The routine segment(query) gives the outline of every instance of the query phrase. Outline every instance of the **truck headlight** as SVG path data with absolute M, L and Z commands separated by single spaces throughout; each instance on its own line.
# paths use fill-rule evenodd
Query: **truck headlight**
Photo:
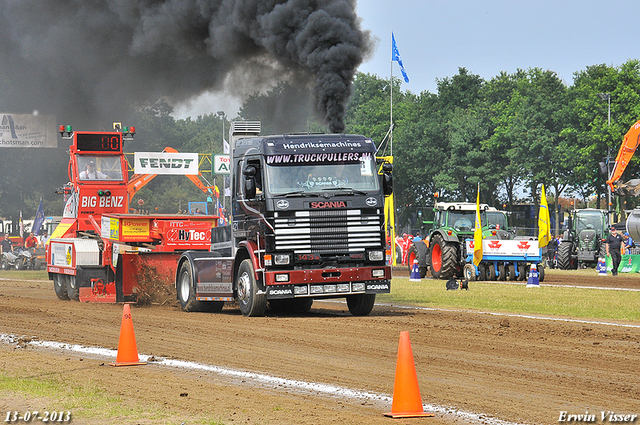
M 375 269 L 373 270 L 372 271 L 372 277 L 381 278 L 385 276 L 385 270 L 383 269 Z
M 289 280 L 289 274 L 287 273 L 277 273 L 279 274 L 275 274 L 275 281 L 278 282 L 288 282 Z
M 381 250 L 377 250 L 373 251 L 369 251 L 368 254 L 369 261 L 380 261 L 384 260 L 384 252 Z
M 290 255 L 286 254 L 275 254 L 274 257 L 274 261 L 275 265 L 286 265 L 290 264 Z

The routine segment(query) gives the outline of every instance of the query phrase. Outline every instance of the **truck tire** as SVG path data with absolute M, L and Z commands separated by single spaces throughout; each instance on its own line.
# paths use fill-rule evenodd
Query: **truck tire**
M 544 281 L 545 273 L 545 268 L 542 264 L 538 264 L 537 267 L 538 272 L 538 276 L 539 282 L 543 282 Z
M 63 275 L 57 274 L 53 274 L 53 278 L 54 290 L 57 296 L 61 300 L 70 300 L 67 294 L 66 283 Z
M 180 268 L 178 276 L 177 293 L 182 310 L 186 312 L 220 312 L 224 305 L 224 301 L 208 301 L 204 302 L 196 300 L 196 292 L 194 289 L 191 265 L 189 261 L 184 261 Z
M 356 295 L 348 295 L 346 298 L 347 303 L 350 313 L 355 316 L 364 316 L 369 314 L 372 310 L 375 303 L 376 294 L 358 294 Z
M 557 256 L 558 268 L 565 270 L 568 270 L 573 268 L 571 259 L 571 255 L 573 251 L 573 243 L 569 241 L 563 241 L 559 246 L 557 250 Z
M 426 264 L 422 264 L 420 254 L 416 245 L 412 244 L 408 251 L 408 265 L 409 273 L 411 273 L 413 265 L 413 260 L 418 260 L 418 266 L 419 270 L 420 278 L 426 278 L 427 268 Z
M 259 289 L 254 274 L 253 265 L 250 259 L 246 259 L 241 262 L 238 272 L 236 284 L 237 296 L 240 309 L 243 315 L 247 317 L 255 317 L 264 316 L 267 304 L 266 293 L 259 293 Z
M 457 256 L 457 248 L 456 244 L 447 242 L 444 241 L 441 235 L 435 234 L 430 241 L 431 271 L 432 276 L 437 279 L 441 278 L 446 279 L 453 277 L 456 273 L 456 269 L 458 265 Z
M 68 297 L 72 300 L 79 301 L 79 294 L 76 276 L 72 275 L 67 275 L 65 276 L 66 284 L 66 290 Z

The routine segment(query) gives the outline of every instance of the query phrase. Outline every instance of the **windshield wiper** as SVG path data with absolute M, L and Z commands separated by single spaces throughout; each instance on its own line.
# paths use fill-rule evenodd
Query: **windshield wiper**
M 301 191 L 294 191 L 281 194 L 277 194 L 277 196 L 288 197 L 318 197 L 318 194 L 305 192 L 304 190 L 299 190 Z
M 344 194 L 349 195 L 354 194 L 365 195 L 368 193 L 363 191 L 347 187 L 331 187 L 329 188 L 324 188 L 321 190 L 326 191 L 334 190 L 339 191 L 349 191 L 348 193 L 344 193 Z

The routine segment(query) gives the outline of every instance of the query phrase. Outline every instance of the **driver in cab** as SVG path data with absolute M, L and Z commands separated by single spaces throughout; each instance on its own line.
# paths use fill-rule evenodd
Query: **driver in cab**
M 101 172 L 96 169 L 96 165 L 94 160 L 92 160 L 86 164 L 84 171 L 81 172 L 79 176 L 80 180 L 88 180 L 107 179 L 108 177 L 107 175 Z

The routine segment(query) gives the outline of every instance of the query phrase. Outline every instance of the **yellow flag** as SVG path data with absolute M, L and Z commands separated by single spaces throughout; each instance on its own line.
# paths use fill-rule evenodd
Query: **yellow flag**
M 538 240 L 540 248 L 545 247 L 549 243 L 550 237 L 550 217 L 546 198 L 544 184 L 542 186 L 540 206 L 538 222 L 539 231 Z
M 479 193 L 480 189 L 478 184 L 477 202 L 476 209 L 476 215 L 474 235 L 474 245 L 473 264 L 477 267 L 480 263 L 482 259 L 483 255 L 482 238 L 482 228 L 480 210 L 480 204 Z

